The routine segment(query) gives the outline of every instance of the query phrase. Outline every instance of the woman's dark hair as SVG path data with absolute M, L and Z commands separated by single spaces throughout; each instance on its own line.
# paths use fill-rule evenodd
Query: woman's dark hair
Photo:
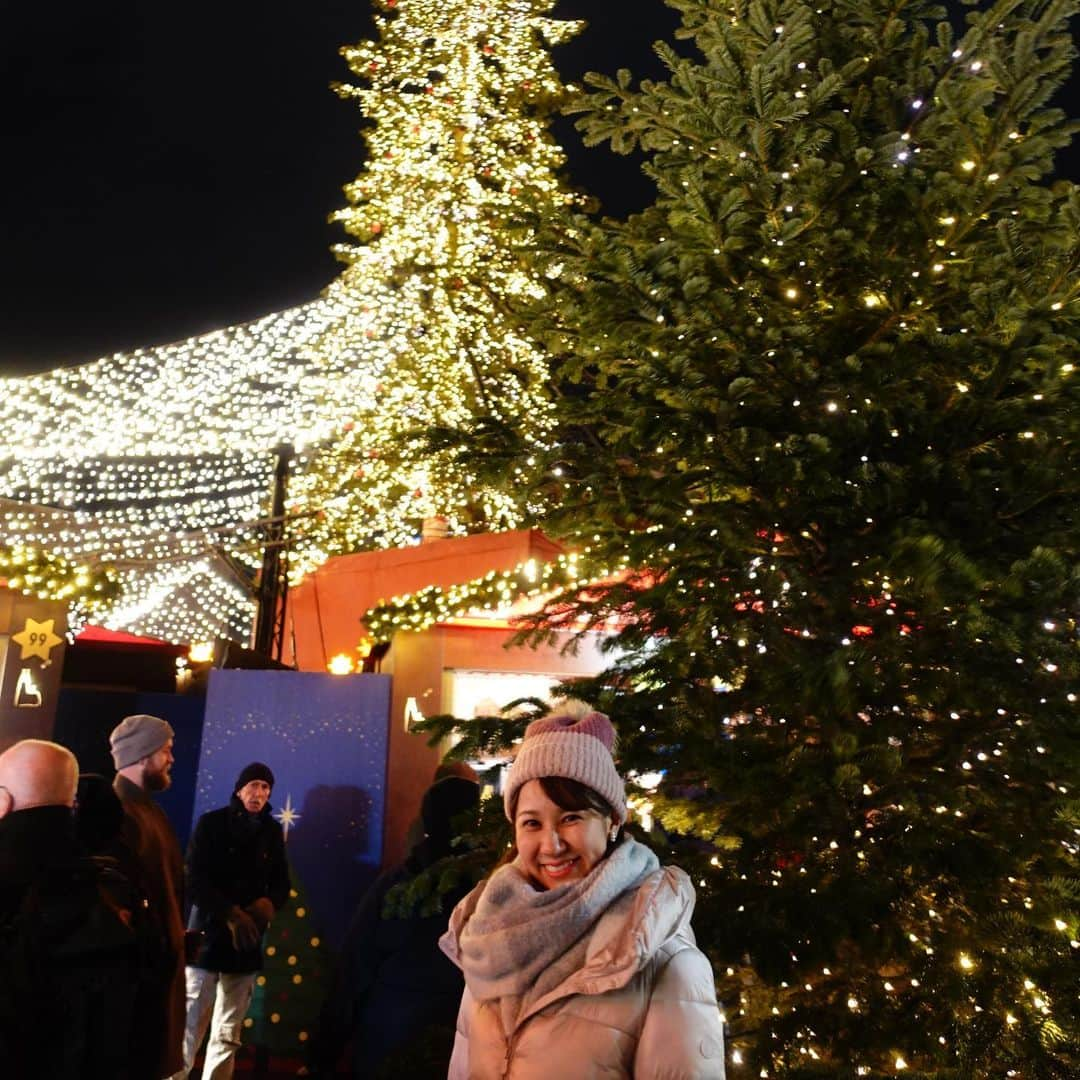
M 611 805 L 593 789 L 578 781 L 563 777 L 542 777 L 537 780 L 545 796 L 562 809 L 570 811 L 595 810 L 608 817 L 614 817 L 614 811 Z M 511 808 L 511 816 L 516 818 L 518 799 L 521 791 L 520 787 L 512 799 Z

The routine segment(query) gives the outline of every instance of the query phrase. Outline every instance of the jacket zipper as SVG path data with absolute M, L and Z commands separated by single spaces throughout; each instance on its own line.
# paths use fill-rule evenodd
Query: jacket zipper
M 506 1080 L 509 1076 L 515 1041 L 517 1037 L 516 1029 L 507 1040 L 507 1046 L 504 1063 L 504 1070 L 502 1076 L 502 1080 Z

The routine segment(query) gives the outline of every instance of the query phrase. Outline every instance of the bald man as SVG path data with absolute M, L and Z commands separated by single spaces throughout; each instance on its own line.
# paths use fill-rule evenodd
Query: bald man
M 33 739 L 28 739 L 16 743 L 0 755 L 0 820 L 13 811 L 46 806 L 73 808 L 78 780 L 78 766 L 74 755 L 67 749 L 55 743 Z
M 106 866 L 82 853 L 77 842 L 73 810 L 79 767 L 70 751 L 52 742 L 25 739 L 0 754 L 0 1054 L 5 1075 L 42 1078 L 102 1076 L 137 1080 L 128 1068 L 131 1016 L 137 988 L 138 948 L 129 913 L 119 909 L 105 885 Z

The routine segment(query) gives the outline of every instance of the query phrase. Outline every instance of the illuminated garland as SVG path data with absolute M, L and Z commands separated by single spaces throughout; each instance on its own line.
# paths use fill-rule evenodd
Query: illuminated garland
M 452 529 L 517 525 L 525 508 L 508 495 L 481 486 L 468 468 L 402 435 L 430 423 L 463 424 L 479 410 L 539 441 L 551 427 L 544 357 L 500 311 L 496 300 L 537 290 L 523 251 L 531 236 L 516 223 L 522 209 L 543 213 L 568 199 L 555 175 L 564 158 L 543 125 L 563 92 L 541 41 L 557 44 L 580 25 L 541 17 L 551 0 L 494 0 L 482 6 L 458 0 L 386 0 L 376 18 L 381 39 L 342 50 L 361 85 L 337 89 L 360 103 L 375 127 L 367 133 L 368 165 L 346 191 L 351 205 L 335 215 L 356 242 L 336 249 L 348 267 L 322 298 L 297 308 L 172 345 L 126 353 L 31 378 L 0 380 L 0 542 L 34 544 L 72 561 L 108 559 L 119 566 L 119 591 L 104 617 L 106 625 L 173 640 L 248 636 L 253 610 L 249 581 L 258 567 L 276 445 L 287 440 L 295 447 L 288 528 L 294 578 L 340 552 L 412 543 L 422 518 L 438 512 Z
M 506 611 L 519 600 L 548 596 L 555 601 L 561 592 L 576 590 L 610 576 L 608 571 L 583 576 L 582 556 L 570 552 L 544 564 L 532 558 L 506 571 L 491 571 L 482 577 L 465 583 L 445 587 L 433 586 L 378 604 L 364 614 L 362 621 L 375 641 L 389 641 L 396 632 L 421 632 L 438 623 L 473 614 L 492 616 Z
M 68 624 L 70 630 L 77 630 L 87 618 L 106 604 L 116 594 L 116 582 L 113 574 L 107 569 L 76 565 L 60 556 L 32 547 L 0 544 L 0 587 L 7 588 L 38 599 L 65 602 L 69 607 Z

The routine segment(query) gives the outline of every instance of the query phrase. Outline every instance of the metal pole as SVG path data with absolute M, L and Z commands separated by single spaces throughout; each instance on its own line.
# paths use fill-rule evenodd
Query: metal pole
M 266 529 L 266 539 L 257 595 L 257 610 L 252 649 L 262 655 L 280 660 L 283 640 L 285 596 L 287 589 L 287 574 L 284 569 L 285 528 L 284 515 L 289 466 L 293 451 L 291 444 L 283 443 L 276 448 L 277 461 L 275 473 L 270 521 Z

